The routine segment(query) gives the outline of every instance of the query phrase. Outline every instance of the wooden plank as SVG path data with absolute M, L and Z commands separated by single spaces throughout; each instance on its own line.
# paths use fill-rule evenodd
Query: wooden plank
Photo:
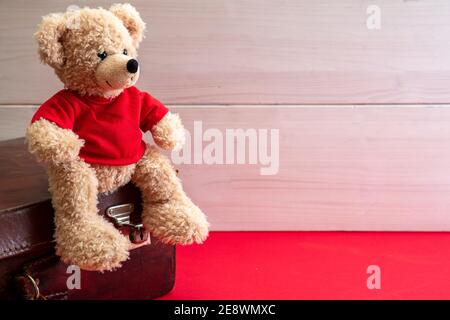
M 442 106 L 357 106 L 176 106 L 171 109 L 180 113 L 186 126 L 191 134 L 191 164 L 177 164 L 186 189 L 192 197 L 208 214 L 214 230 L 309 230 L 450 231 L 450 105 Z M 279 129 L 279 161 L 278 172 L 273 175 L 261 175 L 260 159 L 254 164 L 207 164 L 208 158 L 200 159 L 199 154 L 207 154 L 207 146 L 211 142 L 203 142 L 201 147 L 194 140 L 205 135 L 221 133 L 226 141 L 226 130 L 240 128 L 246 130 Z M 0 118 L 18 119 L 24 117 L 22 109 L 0 107 Z M 20 120 L 21 126 L 29 122 L 28 114 L 26 119 Z M 0 122 L 0 131 L 3 135 L 5 122 Z M 259 142 L 264 134 L 256 134 Z M 224 150 L 224 163 L 227 154 Z
M 25 135 L 25 131 L 28 124 L 29 124 L 34 113 L 38 106 L 26 105 L 24 106 L 0 106 L 0 141 L 22 137 Z
M 449 103 L 450 57 L 450 2 L 446 0 L 413 1 L 387 0 L 375 1 L 381 10 L 381 30 L 367 30 L 367 6 L 375 3 L 367 0 L 319 1 L 277 0 L 269 1 L 247 0 L 209 1 L 187 0 L 132 1 L 148 23 L 149 31 L 140 51 L 142 70 L 139 86 L 152 92 L 166 102 L 173 104 L 312 104 L 405 103 Z M 0 59 L 0 103 L 13 104 L 40 103 L 61 86 L 50 68 L 39 64 L 32 35 L 41 16 L 54 11 L 63 11 L 70 5 L 86 6 L 86 1 L 63 0 L 25 1 L 0 1 L 0 41 L 2 48 Z M 109 1 L 90 1 L 89 6 L 101 5 L 108 7 Z

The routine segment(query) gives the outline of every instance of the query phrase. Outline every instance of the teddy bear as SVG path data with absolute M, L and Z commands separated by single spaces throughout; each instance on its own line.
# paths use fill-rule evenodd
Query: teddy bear
M 97 200 L 99 193 L 109 193 L 130 182 L 134 183 L 142 193 L 142 222 L 146 230 L 163 243 L 172 244 L 202 243 L 207 237 L 209 225 L 205 215 L 187 196 L 177 175 L 169 160 L 158 149 L 168 150 L 178 148 L 184 143 L 184 129 L 179 115 L 170 112 L 167 107 L 147 92 L 141 91 L 134 86 L 140 76 L 140 67 L 137 57 L 137 50 L 143 38 L 145 25 L 137 10 L 129 4 L 114 4 L 108 9 L 88 7 L 44 16 L 35 35 L 41 61 L 52 67 L 65 87 L 41 105 L 34 115 L 26 133 L 28 148 L 38 161 L 44 163 L 48 173 L 49 185 L 54 211 L 56 253 L 65 263 L 77 265 L 84 270 L 106 271 L 118 268 L 129 256 L 130 240 L 98 213 Z M 145 143 L 141 136 L 149 130 L 156 145 Z

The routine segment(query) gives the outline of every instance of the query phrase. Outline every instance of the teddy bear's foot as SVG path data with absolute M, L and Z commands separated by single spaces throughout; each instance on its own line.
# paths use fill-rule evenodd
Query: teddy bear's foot
M 65 263 L 79 266 L 81 269 L 93 271 L 109 271 L 114 269 L 120 267 L 122 262 L 128 259 L 130 243 L 128 239 L 124 236 L 112 225 L 99 216 L 95 216 L 82 222 L 76 222 L 74 223 L 58 221 L 58 227 L 55 232 L 56 246 L 56 252 Z
M 152 146 L 148 146 L 145 154 L 141 160 L 137 165 L 132 180 L 141 189 L 143 200 L 143 209 L 142 218 L 145 228 L 164 243 L 173 244 L 181 244 L 202 243 L 208 235 L 208 229 L 209 225 L 203 212 L 195 205 L 192 202 L 185 193 L 175 171 L 166 157 L 160 154 L 158 150 Z
M 182 244 L 201 243 L 207 238 L 208 234 L 209 225 L 204 214 L 184 193 L 172 198 L 167 201 L 144 204 L 143 221 L 144 226 L 148 230 L 163 243 L 172 244 Z

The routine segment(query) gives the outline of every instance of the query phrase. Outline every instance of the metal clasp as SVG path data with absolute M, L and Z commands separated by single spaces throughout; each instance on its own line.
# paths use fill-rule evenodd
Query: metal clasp
M 32 300 L 46 300 L 46 298 L 45 297 L 41 295 L 38 284 L 39 282 L 39 281 L 34 279 L 32 276 L 27 273 L 26 272 L 24 276 L 31 282 L 34 290 L 34 295 L 33 297 L 29 297 L 31 301 Z
M 130 203 L 108 207 L 106 210 L 106 214 L 114 223 L 118 228 L 129 228 L 129 238 L 132 243 L 137 244 L 147 241 L 149 236 L 148 232 L 144 228 L 142 223 L 136 224 L 131 222 L 131 214 L 134 210 L 134 204 Z

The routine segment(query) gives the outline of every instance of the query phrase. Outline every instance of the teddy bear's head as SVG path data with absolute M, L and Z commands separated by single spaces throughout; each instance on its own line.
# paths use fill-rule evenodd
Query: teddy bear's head
M 97 95 L 107 97 L 117 96 L 125 88 L 135 84 L 139 76 L 140 69 L 137 59 L 137 49 L 142 39 L 145 25 L 136 9 L 128 4 L 115 4 L 108 10 L 100 8 L 96 9 L 86 8 L 75 10 L 69 10 L 65 13 L 51 14 L 44 17 L 35 35 L 39 47 L 38 51 L 42 61 L 54 68 L 55 72 L 67 88 L 76 91 L 80 94 Z

